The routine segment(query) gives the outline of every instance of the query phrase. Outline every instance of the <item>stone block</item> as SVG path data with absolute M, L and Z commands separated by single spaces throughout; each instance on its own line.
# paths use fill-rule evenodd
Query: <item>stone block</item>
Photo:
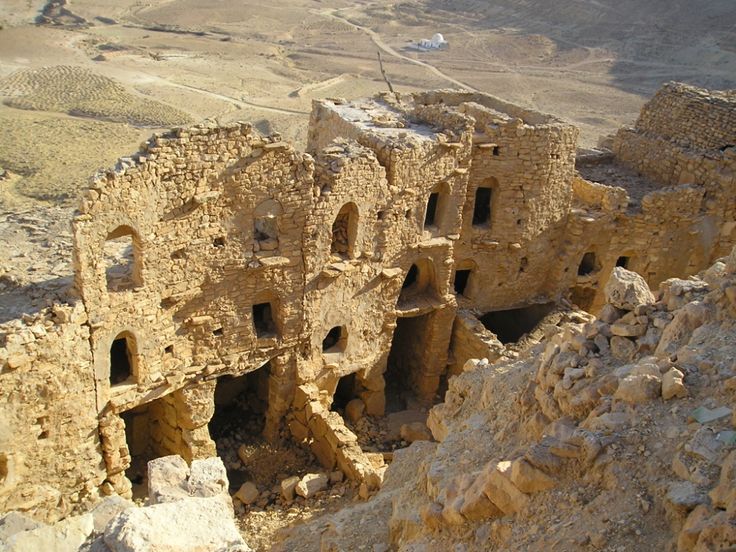
M 513 461 L 511 467 L 511 481 L 522 493 L 531 494 L 544 491 L 553 488 L 557 481 L 542 471 L 534 467 L 524 459 L 520 458 Z
M 312 498 L 317 493 L 327 488 L 329 481 L 329 476 L 323 473 L 310 473 L 301 478 L 301 480 L 295 485 L 295 493 L 307 499 Z
M 280 489 L 282 497 L 287 501 L 290 502 L 294 500 L 295 496 L 296 485 L 300 482 L 299 476 L 293 476 L 280 481 Z
M 476 484 L 480 484 L 485 494 L 494 505 L 505 514 L 513 514 L 523 509 L 528 502 L 528 497 L 517 488 L 512 482 L 510 478 L 511 473 L 511 463 L 507 461 L 503 461 L 496 464 L 490 463 L 484 469 Z
M 112 520 L 105 530 L 104 541 L 112 552 L 131 552 L 141 550 L 152 552 L 161 552 L 175 550 L 182 552 L 198 552 L 204 550 L 230 550 L 244 552 L 250 550 L 244 542 L 234 521 L 231 500 L 220 496 L 205 498 L 186 497 L 175 502 L 157 504 L 144 508 L 130 508 Z
M 621 267 L 615 267 L 604 289 L 606 301 L 614 307 L 630 311 L 634 309 L 637 305 L 654 303 L 655 299 L 645 281 L 641 276 L 634 272 L 629 271 Z
M 233 496 L 245 505 L 249 505 L 255 502 L 258 498 L 260 493 L 256 485 L 252 482 L 247 482 L 243 484 Z
M 326 439 L 315 439 L 310 444 L 310 448 L 319 461 L 325 469 L 330 470 L 334 469 L 337 461 L 335 450 L 330 445 Z

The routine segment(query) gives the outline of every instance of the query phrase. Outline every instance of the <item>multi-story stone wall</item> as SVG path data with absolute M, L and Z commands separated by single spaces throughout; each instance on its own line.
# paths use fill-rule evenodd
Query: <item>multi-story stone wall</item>
M 375 337 L 368 335 L 364 345 L 374 352 L 361 376 L 362 395 L 371 413 L 383 413 L 382 396 L 371 391 L 384 389 L 383 375 L 389 361 L 397 365 L 418 399 L 426 403 L 432 400 L 446 366 L 455 301 L 451 288 L 453 246 L 459 236 L 466 191 L 473 120 L 445 106 L 403 105 L 386 96 L 383 101 L 362 102 L 320 101 L 314 103 L 308 150 L 314 154 L 339 135 L 349 137 L 371 151 L 385 172 L 385 184 L 368 192 L 357 192 L 364 185 L 355 181 L 346 186 L 344 180 L 331 186 L 340 197 L 333 210 L 357 193 L 370 194 L 369 215 L 364 224 L 367 229 L 375 228 L 376 239 L 371 258 L 351 262 L 354 270 L 362 274 L 339 280 L 343 285 L 325 292 L 343 294 L 328 303 L 335 307 L 353 304 L 349 311 L 357 314 L 371 312 L 363 306 L 372 294 L 384 293 L 376 303 L 381 313 Z M 337 160 L 325 160 L 322 178 L 330 174 L 329 166 L 340 165 Z M 344 285 L 352 286 L 356 291 L 349 295 L 341 290 Z M 359 292 L 360 285 L 376 291 Z M 394 330 L 400 326 L 406 327 L 406 331 Z
M 572 197 L 571 181 L 574 169 L 577 128 L 550 117 L 513 107 L 493 97 L 482 95 L 432 92 L 420 96 L 422 102 L 451 105 L 474 120 L 474 131 L 467 189 L 462 208 L 462 226 L 454 257 L 457 270 L 470 269 L 468 280 L 460 303 L 483 312 L 523 306 L 536 301 L 538 296 L 554 295 L 561 289 L 548 279 L 550 265 L 555 261 L 555 251 L 562 240 Z
M 96 179 L 75 221 L 77 288 L 91 316 L 90 322 L 99 414 L 103 417 L 117 415 L 163 397 L 169 411 L 177 411 L 167 395 L 223 374 L 238 375 L 270 363 L 271 396 L 267 430 L 273 434 L 289 403 L 295 377 L 294 353 L 303 328 L 301 302 L 304 280 L 302 233 L 313 200 L 311 159 L 282 142 L 262 138 L 245 123 L 222 128 L 196 128 L 154 138 L 131 163 Z M 176 425 L 176 420 L 186 415 L 186 400 L 177 414 L 158 420 L 155 426 L 169 430 L 162 451 L 192 458 L 198 450 L 213 451 L 207 434 L 191 424 Z M 127 487 L 121 475 L 131 460 L 115 451 L 126 449 L 122 423 L 103 423 L 103 447 L 109 452 L 108 471 L 118 491 Z M 116 270 L 105 257 L 105 244 L 121 236 L 131 238 L 122 278 L 114 279 L 109 275 Z M 129 359 L 116 362 L 114 347 L 120 346 Z M 123 376 L 112 373 L 116 363 L 123 365 Z M 206 429 L 206 419 L 197 427 Z
M 617 262 L 642 274 L 653 289 L 668 278 L 695 273 L 711 265 L 714 260 L 728 253 L 736 240 L 736 98 L 733 94 L 708 91 L 672 82 L 664 86 L 643 109 L 634 127 L 621 129 L 614 139 L 613 156 L 582 161 L 579 165 L 581 173 L 592 182 L 579 179 L 575 181 L 575 202 L 567 233 L 571 238 L 560 259 L 570 259 L 562 269 L 562 280 L 575 289 L 573 295 L 583 306 L 594 311 L 603 304 L 602 289 Z M 575 259 L 581 262 L 587 252 L 595 257 L 591 270 L 576 270 Z
M 217 383 L 261 369 L 267 376 L 265 435 L 276 440 L 285 421 L 294 438 L 309 445 L 326 467 L 337 467 L 373 488 L 381 479 L 381 459 L 364 453 L 333 407 L 337 390 L 363 401 L 367 414 L 382 415 L 396 391 L 407 405 L 426 406 L 436 399 L 442 377 L 458 373 L 469 356 L 497 357 L 514 355 L 511 344 L 530 332 L 566 296 L 593 312 L 601 302 L 601 291 L 615 264 L 643 273 L 650 284 L 703 269 L 736 242 L 736 154 L 727 145 L 733 130 L 734 98 L 672 85 L 666 87 L 644 110 L 636 127 L 619 132 L 612 155 L 575 162 L 577 129 L 565 123 L 482 94 L 443 91 L 359 101 L 327 100 L 314 102 L 307 153 L 300 153 L 276 137 L 263 137 L 244 123 L 215 128 L 197 127 L 155 136 L 136 155 L 95 178 L 74 219 L 77 302 L 55 306 L 40 317 L 3 325 L 0 381 L 0 508 L 25 510 L 45 518 L 60 517 L 106 493 L 129 494 L 136 458 L 176 453 L 189 460 L 216 453 L 207 425 L 213 417 Z M 683 129 L 668 119 L 682 113 Z

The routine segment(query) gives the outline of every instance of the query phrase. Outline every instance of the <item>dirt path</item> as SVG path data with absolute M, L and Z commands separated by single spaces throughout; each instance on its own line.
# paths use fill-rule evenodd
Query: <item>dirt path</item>
M 477 89 L 444 73 L 434 66 L 428 63 L 405 56 L 383 41 L 379 34 L 369 28 L 355 24 L 337 14 L 337 9 L 327 9 L 315 11 L 315 14 L 337 20 L 359 31 L 366 33 L 375 45 L 386 53 L 396 58 L 422 67 L 428 70 L 438 77 L 466 90 L 477 92 Z
M 162 84 L 177 88 L 185 89 L 197 92 L 204 95 L 223 101 L 229 102 L 240 108 L 253 108 L 268 112 L 290 115 L 310 115 L 309 111 L 275 107 L 262 104 L 243 99 L 243 96 L 239 99 L 207 90 L 199 87 L 177 83 L 161 77 L 152 77 L 152 79 Z

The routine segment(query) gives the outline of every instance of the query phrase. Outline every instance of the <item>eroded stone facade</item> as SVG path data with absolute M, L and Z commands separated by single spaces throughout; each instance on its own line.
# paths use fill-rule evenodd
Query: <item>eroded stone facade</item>
M 351 395 L 362 400 L 369 415 L 385 413 L 388 385 L 396 385 L 418 405 L 432 404 L 443 378 L 460 371 L 468 358 L 513 355 L 512 344 L 568 298 L 593 312 L 603 301 L 602 289 L 616 263 L 642 273 L 650 284 L 701 270 L 736 243 L 736 97 L 668 84 L 644 109 L 636 127 L 619 131 L 611 154 L 576 160 L 576 128 L 552 117 L 525 110 L 484 94 L 442 91 L 350 102 L 337 99 L 314 102 L 307 153 L 299 152 L 276 136 L 263 137 L 245 123 L 214 128 L 196 127 L 153 137 L 137 155 L 95 178 L 74 220 L 76 299 L 3 326 L 4 340 L 0 353 L 0 508 L 24 510 L 47 520 L 63 517 L 108 493 L 129 494 L 131 485 L 125 473 L 135 454 L 179 454 L 188 460 L 216 453 L 207 427 L 215 408 L 215 384 L 219 377 L 266 370 L 268 408 L 264 433 L 276 441 L 287 427 L 292 437 L 309 445 L 321 462 L 373 487 L 381 484 L 381 459 L 361 452 L 354 435 L 330 407 L 339 381 L 353 373 Z

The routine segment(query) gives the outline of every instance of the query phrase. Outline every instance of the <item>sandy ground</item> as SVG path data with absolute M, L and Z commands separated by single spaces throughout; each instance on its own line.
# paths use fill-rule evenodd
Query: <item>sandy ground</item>
M 731 0 L 680 2 L 653 0 L 644 4 L 636 0 L 563 0 L 553 3 L 525 0 L 419 0 L 409 1 L 275 0 L 265 4 L 256 0 L 201 2 L 197 0 L 78 0 L 38 21 L 44 2 L 7 0 L 0 5 L 0 116 L 5 127 L 25 133 L 28 121 L 22 109 L 63 115 L 56 120 L 58 135 L 73 134 L 82 117 L 120 124 L 107 130 L 115 139 L 100 149 L 97 129 L 91 129 L 88 143 L 75 148 L 97 152 L 72 172 L 81 186 L 90 172 L 113 157 L 130 152 L 139 140 L 132 131 L 202 120 L 251 120 L 263 131 L 276 131 L 303 147 L 312 98 L 329 96 L 360 97 L 383 89 L 375 52 L 381 50 L 389 77 L 399 90 L 463 86 L 497 94 L 512 101 L 567 118 L 581 127 L 583 145 L 594 145 L 598 138 L 633 120 L 644 100 L 663 82 L 676 79 L 716 88 L 736 86 L 736 7 Z M 12 170 L 19 154 L 35 156 L 34 164 L 44 164 L 50 155 L 21 148 L 15 134 L 0 138 L 0 166 Z M 411 42 L 440 31 L 451 44 L 446 51 L 419 52 L 408 47 Z M 63 157 L 53 158 L 51 165 L 62 165 Z M 33 140 L 45 147 L 46 137 Z M 74 147 L 68 157 L 78 157 Z
M 362 97 L 385 89 L 375 55 L 380 49 L 389 78 L 400 92 L 439 87 L 463 87 L 492 93 L 516 103 L 567 118 L 581 128 L 581 146 L 596 145 L 598 138 L 634 121 L 642 104 L 665 81 L 678 80 L 713 88 L 736 88 L 736 4 L 731 0 L 559 0 L 547 3 L 541 0 L 354 0 L 211 0 L 73 0 L 61 9 L 47 10 L 42 0 L 5 0 L 0 5 L 0 241 L 5 244 L 4 262 L 0 266 L 0 322 L 34 311 L 66 295 L 71 283 L 71 216 L 79 193 L 95 170 L 113 165 L 117 157 L 133 153 L 145 138 L 159 128 L 209 119 L 217 121 L 250 120 L 264 133 L 277 132 L 304 148 L 311 101 L 321 97 Z M 409 44 L 441 31 L 451 46 L 445 51 L 418 52 Z M 304 514 L 288 510 L 267 530 L 268 534 Z M 251 529 L 269 522 L 255 515 L 246 525 Z

